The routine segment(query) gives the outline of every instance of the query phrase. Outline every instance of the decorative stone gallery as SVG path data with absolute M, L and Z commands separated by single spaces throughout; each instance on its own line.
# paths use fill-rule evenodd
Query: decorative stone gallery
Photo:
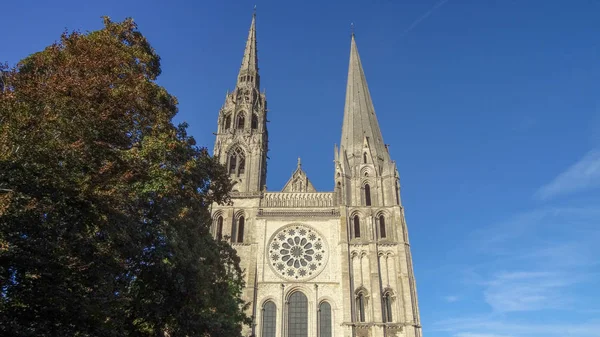
M 306 174 L 299 158 L 295 170 L 281 191 L 266 191 L 268 139 L 266 93 L 260 91 L 261 78 L 258 69 L 256 30 L 256 18 L 254 14 L 235 89 L 227 94 L 218 116 L 214 153 L 226 168 L 233 183 L 232 204 L 212 206 L 213 225 L 212 232 L 216 240 L 228 240 L 240 256 L 246 284 L 242 296 L 249 304 L 247 313 L 254 322 L 243 330 L 244 337 L 422 337 L 410 246 L 401 198 L 398 170 L 382 137 L 353 34 L 351 38 L 350 56 L 341 140 L 334 148 L 332 191 L 317 191 Z

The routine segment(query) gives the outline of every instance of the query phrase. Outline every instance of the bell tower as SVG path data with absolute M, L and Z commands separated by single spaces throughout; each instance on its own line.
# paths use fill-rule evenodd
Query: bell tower
M 256 38 L 256 13 L 254 13 L 252 19 L 244 53 L 235 88 L 232 92 L 227 92 L 224 103 L 219 113 L 218 126 L 214 150 L 214 155 L 218 157 L 221 163 L 226 166 L 231 179 L 234 183 L 233 193 L 259 193 L 265 189 L 266 181 L 266 160 L 268 148 L 267 115 L 267 105 L 265 93 L 260 93 L 260 76 L 258 70 L 257 45 Z

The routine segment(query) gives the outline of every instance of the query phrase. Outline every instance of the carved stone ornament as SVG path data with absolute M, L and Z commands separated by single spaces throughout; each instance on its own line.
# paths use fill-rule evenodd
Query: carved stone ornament
M 274 233 L 268 243 L 269 259 L 269 264 L 274 273 L 284 279 L 296 281 L 303 281 L 311 279 L 317 276 L 325 267 L 328 260 L 328 246 L 323 236 L 310 226 L 299 224 L 291 224 L 280 229 Z

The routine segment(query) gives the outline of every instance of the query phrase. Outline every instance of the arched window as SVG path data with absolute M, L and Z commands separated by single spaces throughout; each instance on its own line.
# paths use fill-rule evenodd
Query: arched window
M 288 332 L 288 337 L 308 337 L 308 303 L 307 298 L 302 292 L 296 291 L 291 295 L 289 299 L 288 310 L 288 326 L 287 324 Z
M 231 229 L 231 237 L 230 239 L 232 243 L 234 243 L 236 242 L 237 234 L 237 219 L 233 221 Z
M 364 295 L 362 292 L 357 295 L 356 300 L 356 320 L 359 322 L 365 322 L 365 300 Z
M 360 236 L 360 220 L 358 215 L 355 215 L 353 219 L 354 231 L 354 236 L 355 238 L 359 238 Z
M 251 128 L 253 129 L 257 129 L 258 127 L 258 116 L 255 114 L 252 115 Z
M 240 114 L 237 119 L 237 129 L 243 129 L 245 125 L 245 118 L 243 114 L 244 113 L 240 113 Z
M 388 291 L 383 297 L 383 311 L 384 309 L 383 316 L 383 321 L 386 322 L 391 322 L 393 321 L 392 314 L 392 306 L 390 293 Z
M 367 162 L 367 154 L 365 151 L 363 154 L 363 161 L 365 165 Z
M 236 147 L 229 151 L 229 166 L 228 168 L 229 174 L 238 176 L 242 175 L 245 171 L 245 156 L 243 151 L 240 147 Z
M 268 301 L 263 305 L 262 312 L 262 337 L 276 337 L 276 306 L 272 301 Z
M 230 128 L 231 126 L 231 115 L 227 115 L 225 118 L 224 125 L 224 129 L 226 130 Z
M 341 205 L 343 200 L 342 195 L 341 182 L 337 182 L 336 188 L 336 192 L 338 205 Z
M 245 158 L 243 157 L 241 157 L 239 161 L 238 173 L 237 175 L 239 176 L 243 174 L 244 174 L 245 170 Z
M 221 216 L 220 215 L 217 219 L 216 237 L 219 241 L 220 240 L 222 239 L 223 221 L 223 217 Z
M 319 337 L 332 337 L 332 323 L 331 308 L 330 304 L 326 302 L 322 302 L 319 306 Z
M 230 156 L 229 165 L 229 174 L 235 174 L 237 163 L 237 156 L 234 154 Z
M 383 214 L 382 213 L 379 217 L 379 221 L 380 237 L 382 238 L 386 238 L 386 233 L 385 218 Z
M 365 194 L 365 202 L 366 206 L 371 206 L 371 195 L 370 188 L 369 184 L 365 184 L 364 188 Z
M 238 224 L 237 242 L 242 243 L 244 238 L 244 233 L 245 219 L 242 215 L 238 220 Z

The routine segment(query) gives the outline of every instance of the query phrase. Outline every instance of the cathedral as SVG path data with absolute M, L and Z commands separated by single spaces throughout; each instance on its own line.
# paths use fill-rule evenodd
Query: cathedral
M 295 171 L 281 191 L 266 191 L 268 138 L 266 94 L 260 91 L 260 78 L 257 55 L 256 18 L 254 13 L 235 89 L 228 93 L 219 114 L 214 153 L 226 167 L 234 184 L 231 205 L 212 205 L 213 224 L 212 232 L 216 239 L 229 241 L 240 257 L 246 285 L 243 291 L 243 299 L 249 303 L 248 313 L 253 319 L 253 325 L 244 328 L 243 335 L 259 337 L 384 337 L 422 337 L 409 240 L 400 193 L 399 174 L 382 137 L 353 34 L 351 40 L 345 103 L 340 145 L 334 147 L 333 191 L 317 191 L 303 170 L 299 159 Z

